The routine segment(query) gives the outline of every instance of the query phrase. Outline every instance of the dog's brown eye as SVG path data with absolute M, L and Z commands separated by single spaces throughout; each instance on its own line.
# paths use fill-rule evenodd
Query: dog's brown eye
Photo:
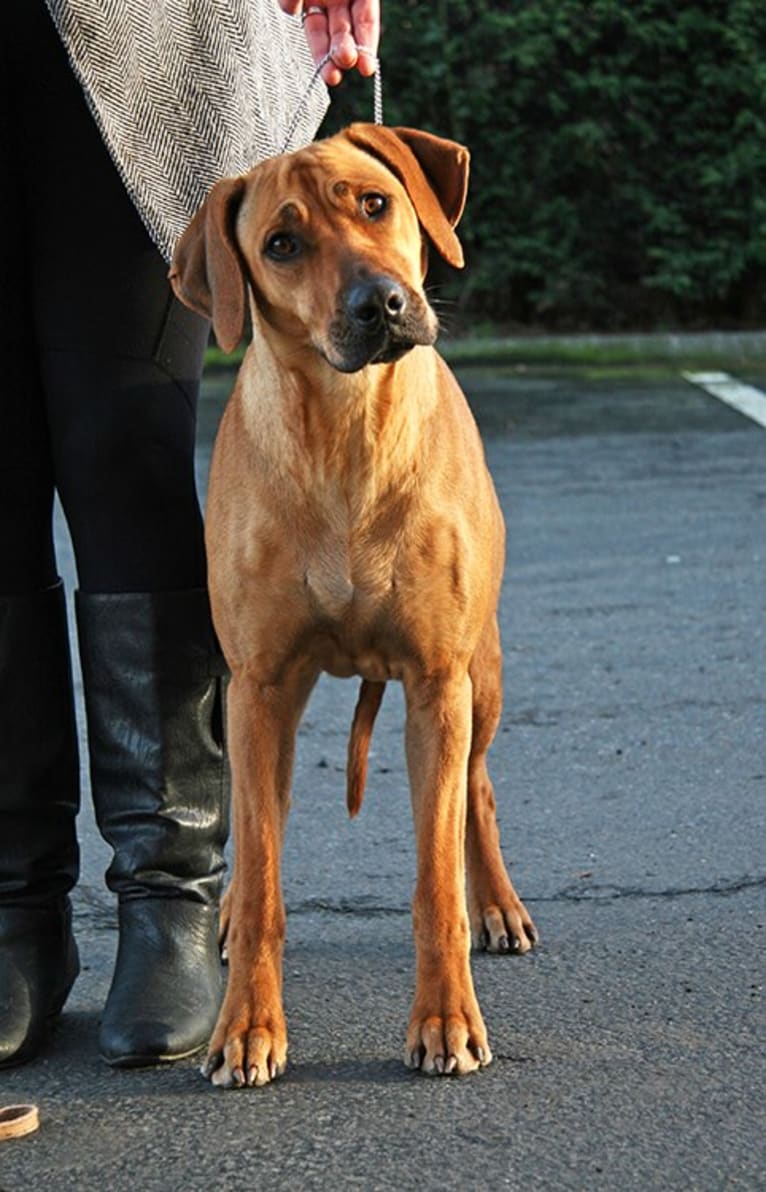
M 265 248 L 266 255 L 275 260 L 284 261 L 294 257 L 300 252 L 300 245 L 297 239 L 289 233 L 276 233 L 267 240 Z
M 378 218 L 387 208 L 387 200 L 384 196 L 373 193 L 362 195 L 361 202 L 361 208 L 363 213 L 367 218 L 372 219 Z

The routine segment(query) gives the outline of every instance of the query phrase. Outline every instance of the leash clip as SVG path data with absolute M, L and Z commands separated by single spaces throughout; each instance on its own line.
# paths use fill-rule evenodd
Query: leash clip
M 332 59 L 332 55 L 328 52 L 318 64 L 298 105 L 285 138 L 281 153 L 286 153 L 289 149 L 301 115 L 310 95 L 324 68 Z M 356 47 L 357 51 L 365 53 L 374 58 L 375 68 L 373 79 L 373 122 L 377 125 L 383 125 L 383 105 L 382 82 L 379 58 L 372 55 L 369 49 L 357 43 Z

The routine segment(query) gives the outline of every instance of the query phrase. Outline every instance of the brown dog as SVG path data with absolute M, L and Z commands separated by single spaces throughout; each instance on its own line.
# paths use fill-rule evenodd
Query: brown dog
M 496 611 L 503 567 L 504 526 L 474 421 L 454 377 L 434 350 L 438 323 L 424 296 L 424 232 L 450 264 L 462 266 L 462 251 L 453 230 L 463 210 L 469 163 L 466 149 L 422 132 L 356 124 L 341 134 L 217 184 L 179 243 L 170 275 L 176 292 L 190 307 L 212 318 L 219 344 L 231 351 L 243 334 L 248 289 L 254 333 L 215 443 L 206 523 L 214 620 L 231 672 L 228 735 L 234 786 L 235 868 L 227 903 L 229 983 L 204 1070 L 214 1084 L 230 1087 L 267 1084 L 286 1068 L 287 1040 L 281 993 L 285 915 L 280 886 L 280 851 L 289 802 L 295 737 L 302 710 L 320 672 L 363 678 L 349 749 L 348 803 L 352 815 L 361 805 L 371 725 L 388 678 L 404 682 L 407 710 L 406 745 L 416 832 L 418 873 L 413 905 L 417 986 L 406 1044 L 406 1063 L 427 1073 L 470 1072 L 492 1058 L 472 983 L 465 878 L 473 939 L 494 952 L 526 952 L 538 936 L 509 879 L 500 852 L 494 796 L 485 761 L 501 710 L 501 658 Z

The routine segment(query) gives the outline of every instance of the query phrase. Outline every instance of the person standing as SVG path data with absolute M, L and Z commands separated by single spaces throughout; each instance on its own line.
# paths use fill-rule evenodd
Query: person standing
M 321 75 L 332 86 L 349 68 L 372 74 L 379 27 L 379 0 L 329 1 L 309 6 L 281 0 L 207 0 L 185 7 L 163 0 L 132 0 L 110 5 L 87 0 L 7 0 L 0 50 L 0 210 L 0 331 L 4 375 L 0 391 L 0 912 L 0 1066 L 21 1063 L 37 1054 L 80 969 L 69 896 L 78 876 L 79 765 L 64 587 L 58 577 L 52 530 L 53 496 L 58 491 L 72 538 L 79 578 L 75 605 L 86 710 L 91 786 L 99 829 L 114 851 L 106 882 L 118 898 L 120 946 L 99 1033 L 100 1053 L 113 1066 L 134 1066 L 182 1058 L 204 1045 L 215 1021 L 222 991 L 216 924 L 229 810 L 222 728 L 224 667 L 209 615 L 202 523 L 193 472 L 196 405 L 209 324 L 175 301 L 166 278 L 174 241 L 219 176 L 243 171 L 280 148 L 296 110 L 295 146 L 312 139 L 327 105 L 324 88 L 307 90 L 315 65 L 331 52 Z

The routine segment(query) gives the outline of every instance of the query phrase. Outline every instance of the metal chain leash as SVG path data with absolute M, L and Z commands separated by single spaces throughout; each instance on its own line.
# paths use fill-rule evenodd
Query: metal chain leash
M 308 99 L 324 68 L 332 59 L 329 51 L 319 63 L 297 107 L 285 138 L 281 153 L 288 151 L 293 137 Z M 371 54 L 370 50 L 356 43 L 356 51 L 365 53 L 374 58 L 375 70 L 373 77 L 374 92 L 373 97 L 373 118 L 376 125 L 383 125 L 383 101 L 381 71 L 379 59 Z

